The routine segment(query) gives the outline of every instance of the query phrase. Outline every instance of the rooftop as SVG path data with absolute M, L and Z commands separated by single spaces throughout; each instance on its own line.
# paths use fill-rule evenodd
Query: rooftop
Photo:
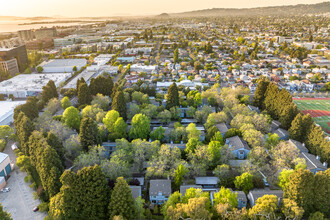
M 42 91 L 42 87 L 46 85 L 47 84 L 49 80 L 53 80 L 56 86 L 58 86 L 60 82 L 61 82 L 67 79 L 70 75 L 70 73 L 58 73 L 56 74 L 21 74 L 14 77 L 8 80 L 6 80 L 2 82 L 0 82 L 0 93 L 4 93 L 12 91 Z
M 47 62 L 43 62 L 40 66 L 44 67 L 42 68 L 57 67 L 71 67 L 73 68 L 75 66 L 82 66 L 86 65 L 86 59 L 55 59 Z
M 1 105 L 0 112 L 0 123 L 3 116 L 4 117 L 8 117 L 7 114 L 11 112 L 13 110 L 14 110 L 16 106 L 20 105 L 25 103 L 25 101 L 0 101 L 0 107 Z
M 0 152 L 0 163 L 1 163 L 8 157 L 9 157 L 7 154 Z
M 169 196 L 171 193 L 171 180 L 162 179 L 160 180 L 150 180 L 150 187 L 149 192 L 150 196 L 158 196 L 160 192 L 163 196 Z

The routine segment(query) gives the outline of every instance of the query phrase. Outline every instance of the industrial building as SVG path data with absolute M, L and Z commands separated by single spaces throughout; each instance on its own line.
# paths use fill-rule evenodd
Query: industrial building
M 25 45 L 20 45 L 22 46 L 19 46 L 11 48 L 0 48 L 0 61 L 6 61 L 14 59 L 16 59 L 17 64 L 20 72 L 23 72 L 25 69 L 28 63 L 28 59 L 26 47 Z
M 79 70 L 87 64 L 87 60 L 85 59 L 56 59 L 45 62 L 39 65 L 43 68 L 43 73 L 58 73 L 73 72 L 73 68 L 76 67 L 78 71 Z
M 12 170 L 12 167 L 11 162 L 9 157 L 10 156 L 4 153 L 0 152 L 0 177 L 5 177 L 6 179 Z
M 17 106 L 25 103 L 25 101 L 0 101 L 0 126 L 3 125 L 10 125 L 14 120 L 13 121 L 14 110 L 16 107 Z
M 42 87 L 46 85 L 49 81 L 49 80 L 53 80 L 57 88 L 61 84 L 59 83 L 65 82 L 71 75 L 71 73 L 57 73 L 55 74 L 22 74 L 14 77 L 8 80 L 6 80 L 2 82 L 0 82 L 0 94 L 6 94 L 4 95 L 8 96 L 11 94 L 13 94 L 15 98 L 26 98 L 30 96 L 36 96 L 42 92 Z

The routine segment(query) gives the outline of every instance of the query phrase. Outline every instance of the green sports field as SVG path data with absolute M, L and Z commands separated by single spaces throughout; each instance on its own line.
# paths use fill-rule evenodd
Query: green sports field
M 314 121 L 322 127 L 326 132 L 330 134 L 330 99 L 328 98 L 321 99 L 317 98 L 297 98 L 292 100 L 294 101 L 294 102 L 301 111 L 305 114 L 310 114 Z

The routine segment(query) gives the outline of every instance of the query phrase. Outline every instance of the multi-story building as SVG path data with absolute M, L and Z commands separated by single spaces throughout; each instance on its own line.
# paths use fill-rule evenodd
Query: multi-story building
M 56 28 L 52 27 L 54 28 L 43 28 L 35 30 L 34 34 L 36 39 L 38 40 L 47 38 L 51 38 L 56 37 Z
M 0 70 L 4 71 L 8 71 L 12 76 L 20 72 L 19 71 L 19 70 L 16 58 L 11 58 L 13 59 L 2 61 L 0 59 Z
M 33 30 L 21 30 L 17 32 L 19 33 L 18 34 L 19 38 L 20 38 L 25 41 L 30 41 L 34 39 L 34 35 L 32 31 Z
M 11 61 L 11 62 L 8 63 L 11 65 L 13 65 L 13 63 L 12 59 L 15 58 L 20 72 L 22 72 L 25 70 L 26 66 L 28 63 L 28 59 L 26 47 L 25 45 L 20 45 L 22 46 L 18 46 L 11 48 L 0 48 L 0 61 Z

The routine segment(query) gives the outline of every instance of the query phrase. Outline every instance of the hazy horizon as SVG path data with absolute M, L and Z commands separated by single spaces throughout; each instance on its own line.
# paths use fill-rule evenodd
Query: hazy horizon
M 0 0 L 1 5 L 5 6 L 0 9 L 0 16 L 34 17 L 41 16 L 46 16 L 50 17 L 54 16 L 73 17 L 82 17 L 127 16 L 156 15 L 162 13 L 174 13 L 214 8 L 249 8 L 275 6 L 305 4 L 314 4 L 328 1 L 322 0 L 266 0 L 262 1 L 258 0 L 252 0 L 248 1 L 244 0 L 233 0 L 229 2 L 226 0 L 206 0 L 202 1 L 198 0 L 169 0 L 165 1 L 145 0 L 123 0 L 119 1 L 107 0 L 96 0 L 92 1 L 82 0 L 72 0 L 68 1 L 62 0 L 53 1 L 41 0 L 10 0 Z

